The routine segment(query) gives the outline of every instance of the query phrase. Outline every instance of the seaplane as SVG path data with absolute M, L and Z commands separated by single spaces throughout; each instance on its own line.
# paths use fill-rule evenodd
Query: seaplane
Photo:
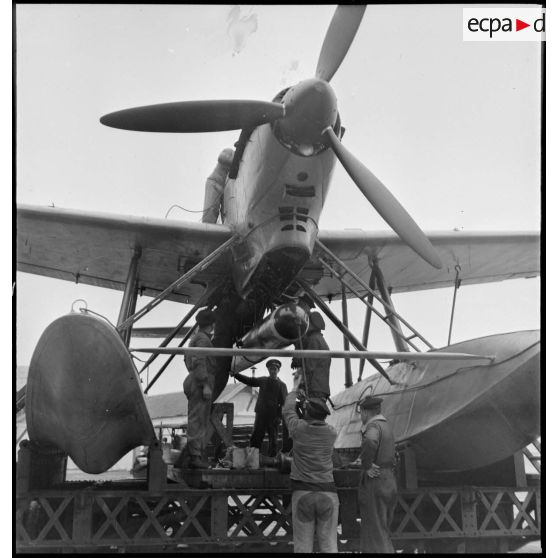
M 360 447 L 358 403 L 367 394 L 382 394 L 385 413 L 394 426 L 397 442 L 413 446 L 418 470 L 443 473 L 473 470 L 504 460 L 540 436 L 540 331 L 522 331 L 484 337 L 435 348 L 395 310 L 391 294 L 536 276 L 540 273 L 538 232 L 423 232 L 385 184 L 345 146 L 342 113 L 331 82 L 349 51 L 366 6 L 338 6 L 323 41 L 314 76 L 279 91 L 270 101 L 226 99 L 170 102 L 120 110 L 101 116 L 100 125 L 127 131 L 188 134 L 240 130 L 221 199 L 222 223 L 136 217 L 20 204 L 17 209 L 17 270 L 124 292 L 116 326 L 88 311 L 72 312 L 53 321 L 41 335 L 30 363 L 24 402 L 30 442 L 64 451 L 85 473 L 103 473 L 134 447 L 151 444 L 156 435 L 145 404 L 145 394 L 169 361 L 143 390 L 132 354 L 143 351 L 168 357 L 206 350 L 184 346 L 195 327 L 189 328 L 176 347 L 168 345 L 201 308 L 214 308 L 218 316 L 213 353 L 219 361 L 214 398 L 218 398 L 232 370 L 241 371 L 268 356 L 355 358 L 369 362 L 377 372 L 368 378 L 346 379 L 346 390 L 333 396 L 331 422 L 339 432 L 336 448 L 340 450 Z M 392 231 L 338 231 L 319 229 L 320 218 L 338 162 Z M 165 299 L 187 305 L 184 317 L 158 347 L 137 349 L 129 347 L 135 324 Z M 354 350 L 312 352 L 289 349 L 308 328 L 308 310 L 314 306 L 339 328 Z M 365 332 L 360 339 L 330 309 L 328 301 L 360 298 L 366 311 Z M 374 312 L 392 331 L 396 351 L 367 351 L 368 330 Z M 137 310 L 138 294 L 149 297 L 149 303 Z

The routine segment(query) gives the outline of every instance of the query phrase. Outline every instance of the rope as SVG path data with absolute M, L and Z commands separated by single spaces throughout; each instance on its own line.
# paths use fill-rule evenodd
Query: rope
M 177 204 L 174 204 L 170 206 L 165 215 L 165 220 L 168 216 L 168 215 L 172 209 L 176 207 L 177 208 L 184 210 L 185 212 L 198 214 L 196 213 L 203 213 L 221 204 L 221 200 L 220 199 L 213 204 L 201 210 L 193 210 L 187 209 Z
M 102 318 L 109 323 L 112 327 L 116 329 L 116 328 L 112 322 L 105 316 L 101 314 L 91 310 L 87 308 L 81 308 L 80 311 L 85 314 L 86 313 L 88 313 L 93 314 Z
M 133 353 L 130 353 L 132 357 L 133 358 L 143 363 L 147 362 L 148 359 L 146 359 L 144 360 L 138 357 Z

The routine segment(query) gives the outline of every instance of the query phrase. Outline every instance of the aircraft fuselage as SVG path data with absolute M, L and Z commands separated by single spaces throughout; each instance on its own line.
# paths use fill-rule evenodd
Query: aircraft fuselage
M 330 185 L 335 159 L 333 151 L 324 144 L 321 133 L 325 127 L 338 123 L 336 100 L 328 83 L 314 79 L 305 81 L 287 90 L 283 97 L 287 118 L 275 124 L 265 124 L 254 129 L 246 143 L 236 178 L 227 180 L 223 199 L 224 221 L 243 237 L 233 252 L 233 277 L 237 292 L 243 297 L 247 296 L 265 267 L 275 274 L 281 274 L 282 287 L 288 284 L 311 255 L 318 230 L 319 219 Z

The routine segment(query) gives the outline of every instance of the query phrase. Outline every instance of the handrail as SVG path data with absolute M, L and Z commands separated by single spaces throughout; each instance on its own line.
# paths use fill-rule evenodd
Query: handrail
M 316 247 L 320 250 L 328 257 L 338 264 L 348 274 L 369 294 L 374 296 L 381 303 L 388 314 L 381 318 L 390 327 L 408 343 L 412 337 L 416 337 L 431 349 L 435 347 L 430 343 L 397 312 L 391 303 L 383 298 L 378 291 L 372 289 L 355 273 L 341 260 L 318 239 L 316 239 Z M 415 334 L 407 338 L 391 326 L 385 319 L 389 313 L 393 315 L 411 331 Z M 368 305 L 364 299 L 360 296 L 355 291 L 339 274 L 318 256 L 321 263 L 330 269 L 337 277 L 340 282 L 345 283 L 348 288 L 361 300 Z M 376 310 L 370 307 L 377 315 L 382 316 Z

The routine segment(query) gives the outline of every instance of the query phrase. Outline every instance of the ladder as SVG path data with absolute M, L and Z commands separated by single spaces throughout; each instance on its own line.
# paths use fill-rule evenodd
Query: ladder
M 322 243 L 317 238 L 315 244 L 318 250 L 317 258 L 324 268 L 330 272 L 337 279 L 385 323 L 390 327 L 395 335 L 419 353 L 421 349 L 411 340 L 416 339 L 421 341 L 427 348 L 428 350 L 435 347 L 430 343 L 400 315 L 395 310 L 390 300 L 386 300 L 377 290 L 373 289 L 368 285 L 341 260 Z M 364 289 L 365 293 L 361 294 L 344 278 L 347 274 Z M 385 315 L 374 307 L 367 297 L 374 297 L 382 304 L 385 310 Z M 401 324 L 407 329 L 408 333 L 402 332 Z M 342 271 L 338 271 L 331 263 L 335 263 Z M 375 273 L 374 266 L 371 273 Z

